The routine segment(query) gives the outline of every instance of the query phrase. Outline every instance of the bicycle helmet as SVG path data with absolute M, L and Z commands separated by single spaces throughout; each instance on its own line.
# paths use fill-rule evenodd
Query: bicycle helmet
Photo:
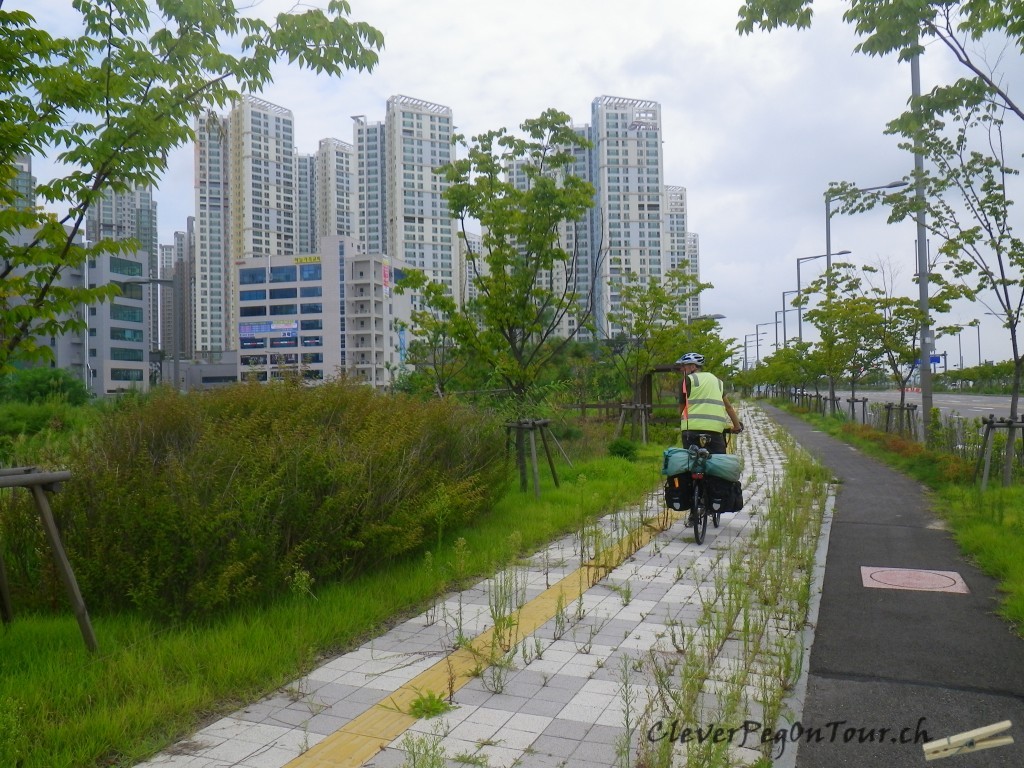
M 687 364 L 692 364 L 702 368 L 705 362 L 704 356 L 695 352 L 690 352 L 683 355 L 674 363 L 679 366 Z

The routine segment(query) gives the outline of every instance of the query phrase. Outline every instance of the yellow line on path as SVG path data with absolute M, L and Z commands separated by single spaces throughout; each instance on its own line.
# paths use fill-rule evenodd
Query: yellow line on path
M 416 722 L 417 718 L 406 713 L 414 700 L 428 692 L 443 695 L 457 691 L 489 664 L 494 638 L 494 627 L 478 635 L 467 647 L 459 648 L 402 686 L 382 702 L 375 705 L 310 749 L 287 764 L 286 768 L 358 768 L 384 748 Z M 600 559 L 591 560 L 521 607 L 517 616 L 515 642 L 533 633 L 556 614 L 560 596 L 563 607 L 570 603 L 636 551 L 647 544 L 656 534 L 668 528 L 677 515 L 671 515 L 657 519 L 665 525 L 659 528 L 645 522 L 641 530 L 632 532 L 602 553 Z

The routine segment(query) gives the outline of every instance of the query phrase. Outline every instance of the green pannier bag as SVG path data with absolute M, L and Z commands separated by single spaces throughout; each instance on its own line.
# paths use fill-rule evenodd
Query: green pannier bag
M 707 461 L 707 470 L 708 474 L 731 481 L 738 481 L 742 471 L 742 459 L 734 454 L 712 454 Z M 688 449 L 679 447 L 669 447 L 663 453 L 663 463 L 661 474 L 667 476 L 673 476 L 690 470 Z

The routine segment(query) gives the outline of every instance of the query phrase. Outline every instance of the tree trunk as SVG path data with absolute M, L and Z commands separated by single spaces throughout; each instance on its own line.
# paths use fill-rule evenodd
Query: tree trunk
M 1002 485 L 1006 487 L 1012 485 L 1012 478 L 1013 466 L 1016 453 L 1016 429 L 1011 425 L 1008 429 L 1007 442 L 1004 457 L 1002 476 Z M 1011 391 L 1010 412 L 1009 417 L 1013 423 L 1018 420 L 1018 404 L 1020 392 L 1022 375 L 1024 371 L 1024 357 L 1016 357 L 1014 368 L 1014 378 Z

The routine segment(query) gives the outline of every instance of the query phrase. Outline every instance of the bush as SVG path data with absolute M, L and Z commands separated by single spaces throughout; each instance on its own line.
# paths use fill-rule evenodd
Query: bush
M 73 478 L 53 501 L 84 597 L 93 611 L 135 609 L 159 619 L 204 615 L 287 591 L 289 577 L 301 569 L 321 584 L 353 575 L 415 550 L 447 527 L 469 521 L 503 490 L 506 475 L 501 427 L 490 418 L 451 402 L 382 396 L 368 388 L 339 382 L 308 389 L 289 385 L 243 385 L 187 396 L 165 389 L 113 408 L 88 440 L 72 448 L 68 464 Z M 16 509 L 0 511 L 0 535 L 13 559 L 30 558 L 31 535 L 8 526 L 20 518 Z M 37 577 L 43 565 L 22 562 L 10 570 Z
M 89 399 L 89 391 L 83 382 L 66 370 L 51 368 L 32 368 L 16 371 L 0 379 L 0 402 L 7 401 L 26 403 L 61 402 L 71 405 L 84 405 Z
M 636 444 L 625 438 L 617 438 L 610 443 L 608 449 L 609 455 L 622 458 L 631 461 L 636 461 L 638 453 Z

